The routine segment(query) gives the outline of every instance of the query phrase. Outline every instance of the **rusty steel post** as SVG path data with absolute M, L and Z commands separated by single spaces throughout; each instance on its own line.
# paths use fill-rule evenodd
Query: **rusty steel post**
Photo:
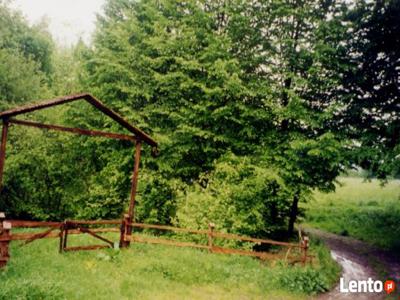
M 303 239 L 303 256 L 302 260 L 303 266 L 305 266 L 307 261 L 307 257 L 309 256 L 307 256 L 309 245 L 309 240 L 308 236 L 304 236 Z
M 65 251 L 65 249 L 67 246 L 67 241 L 69 228 L 69 224 L 68 221 L 64 221 L 63 227 L 63 231 L 62 246 L 62 251 Z
M 59 253 L 62 253 L 64 249 L 63 247 L 64 243 L 64 235 L 65 227 L 64 223 L 60 225 L 59 230 Z
M 5 220 L 5 214 L 2 212 L 0 212 L 0 268 L 5 267 L 10 257 L 9 253 L 10 233 L 11 227 L 11 223 L 6 221 Z
M 134 168 L 132 178 L 131 186 L 130 201 L 128 213 L 128 218 L 124 218 L 125 226 L 124 233 L 121 229 L 120 247 L 127 247 L 130 245 L 130 241 L 125 241 L 125 236 L 130 237 L 132 232 L 132 228 L 131 223 L 134 222 L 134 213 L 137 187 L 138 183 L 139 168 L 141 153 L 141 142 L 139 139 L 136 143 L 135 147 Z
M 120 248 L 125 247 L 126 247 L 125 234 L 127 230 L 127 227 L 129 223 L 129 216 L 128 214 L 124 214 L 121 222 L 120 229 L 120 239 L 119 246 Z
M 1 191 L 3 180 L 2 182 L 3 176 L 4 166 L 5 162 L 6 144 L 7 139 L 8 131 L 9 124 L 7 120 L 3 120 L 2 134 L 1 138 L 0 153 L 0 189 Z
M 208 226 L 209 226 L 208 235 L 208 247 L 210 252 L 214 251 L 213 250 L 213 233 L 215 226 L 215 224 L 213 223 L 209 223 Z

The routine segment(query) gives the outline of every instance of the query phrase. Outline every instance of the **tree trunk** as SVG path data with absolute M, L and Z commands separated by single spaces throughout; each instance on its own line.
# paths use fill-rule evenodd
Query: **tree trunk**
M 289 77 L 285 79 L 284 84 L 284 89 L 282 92 L 282 106 L 286 107 L 288 105 L 289 101 L 288 92 L 287 94 L 287 89 L 290 89 L 292 80 L 291 79 L 290 77 Z M 281 121 L 281 128 L 282 132 L 286 133 L 289 127 L 289 120 L 287 119 L 285 119 Z
M 296 221 L 298 213 L 298 204 L 300 196 L 298 190 L 293 197 L 293 200 L 290 211 L 290 215 L 288 227 L 288 236 L 290 236 L 293 234 L 294 230 L 294 225 Z

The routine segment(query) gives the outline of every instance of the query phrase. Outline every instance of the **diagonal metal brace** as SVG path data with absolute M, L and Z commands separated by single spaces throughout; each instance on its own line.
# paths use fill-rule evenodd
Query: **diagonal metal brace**
M 80 231 L 88 234 L 105 242 L 109 244 L 113 247 L 114 247 L 114 242 L 111 241 L 101 236 L 86 228 L 82 227 L 79 227 L 76 229 L 80 230 Z
M 44 238 L 45 237 L 54 230 L 59 228 L 54 227 L 47 230 L 47 231 L 36 234 L 30 238 L 25 241 L 25 242 L 20 245 L 20 247 L 24 246 L 38 239 Z

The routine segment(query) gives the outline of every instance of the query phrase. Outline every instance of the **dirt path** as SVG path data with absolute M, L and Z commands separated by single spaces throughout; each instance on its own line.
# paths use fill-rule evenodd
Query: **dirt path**
M 315 229 L 307 229 L 307 232 L 324 240 L 327 245 L 331 250 L 331 255 L 342 267 L 342 276 L 347 286 L 349 280 L 368 280 L 368 278 L 384 280 L 387 278 L 394 278 L 398 284 L 400 281 L 400 259 L 392 253 L 378 249 L 360 241 L 347 237 L 340 236 Z M 380 294 L 372 293 L 340 293 L 339 284 L 331 291 L 321 295 L 316 299 L 321 300 L 352 299 L 356 300 L 385 299 L 385 293 Z M 397 294 L 399 291 L 399 286 L 397 286 Z M 397 298 L 390 299 L 398 299 L 399 295 Z

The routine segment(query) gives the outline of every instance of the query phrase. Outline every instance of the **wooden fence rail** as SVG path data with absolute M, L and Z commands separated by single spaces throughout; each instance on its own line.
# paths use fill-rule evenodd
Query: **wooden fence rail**
M 268 239 L 262 239 L 215 231 L 215 225 L 212 223 L 208 224 L 208 229 L 193 229 L 181 228 L 170 226 L 128 222 L 126 218 L 122 220 L 93 220 L 89 221 L 83 220 L 67 220 L 63 222 L 45 222 L 14 220 L 6 221 L 4 214 L 0 214 L 0 267 L 5 265 L 9 258 L 9 250 L 8 246 L 11 241 L 25 241 L 24 244 L 32 242 L 38 239 L 49 238 L 59 238 L 60 242 L 59 251 L 92 250 L 106 248 L 112 248 L 117 244 L 112 241 L 98 234 L 109 232 L 121 233 L 121 239 L 125 242 L 130 242 L 167 245 L 181 247 L 189 247 L 203 249 L 207 250 L 212 253 L 231 254 L 250 256 L 259 258 L 263 260 L 268 259 L 283 259 L 292 263 L 300 262 L 304 265 L 309 257 L 308 254 L 309 242 L 308 237 L 299 234 L 299 243 L 295 243 L 276 241 Z M 135 234 L 131 235 L 125 234 L 128 225 L 132 228 L 149 229 L 168 231 L 198 235 L 203 235 L 206 239 L 206 244 L 161 238 L 156 238 Z M 216 239 L 233 240 L 258 244 L 265 244 L 287 248 L 286 255 L 281 251 L 274 253 L 222 247 L 216 245 Z M 84 234 L 88 234 L 95 238 L 107 244 L 97 245 L 67 247 L 68 236 L 71 235 Z M 48 228 L 45 231 L 32 233 L 12 233 L 10 228 L 42 228 Z M 119 225 L 119 228 L 113 227 L 103 227 L 109 225 Z M 89 228 L 89 226 L 104 226 L 99 228 Z M 293 253 L 292 249 L 298 249 L 297 253 Z

